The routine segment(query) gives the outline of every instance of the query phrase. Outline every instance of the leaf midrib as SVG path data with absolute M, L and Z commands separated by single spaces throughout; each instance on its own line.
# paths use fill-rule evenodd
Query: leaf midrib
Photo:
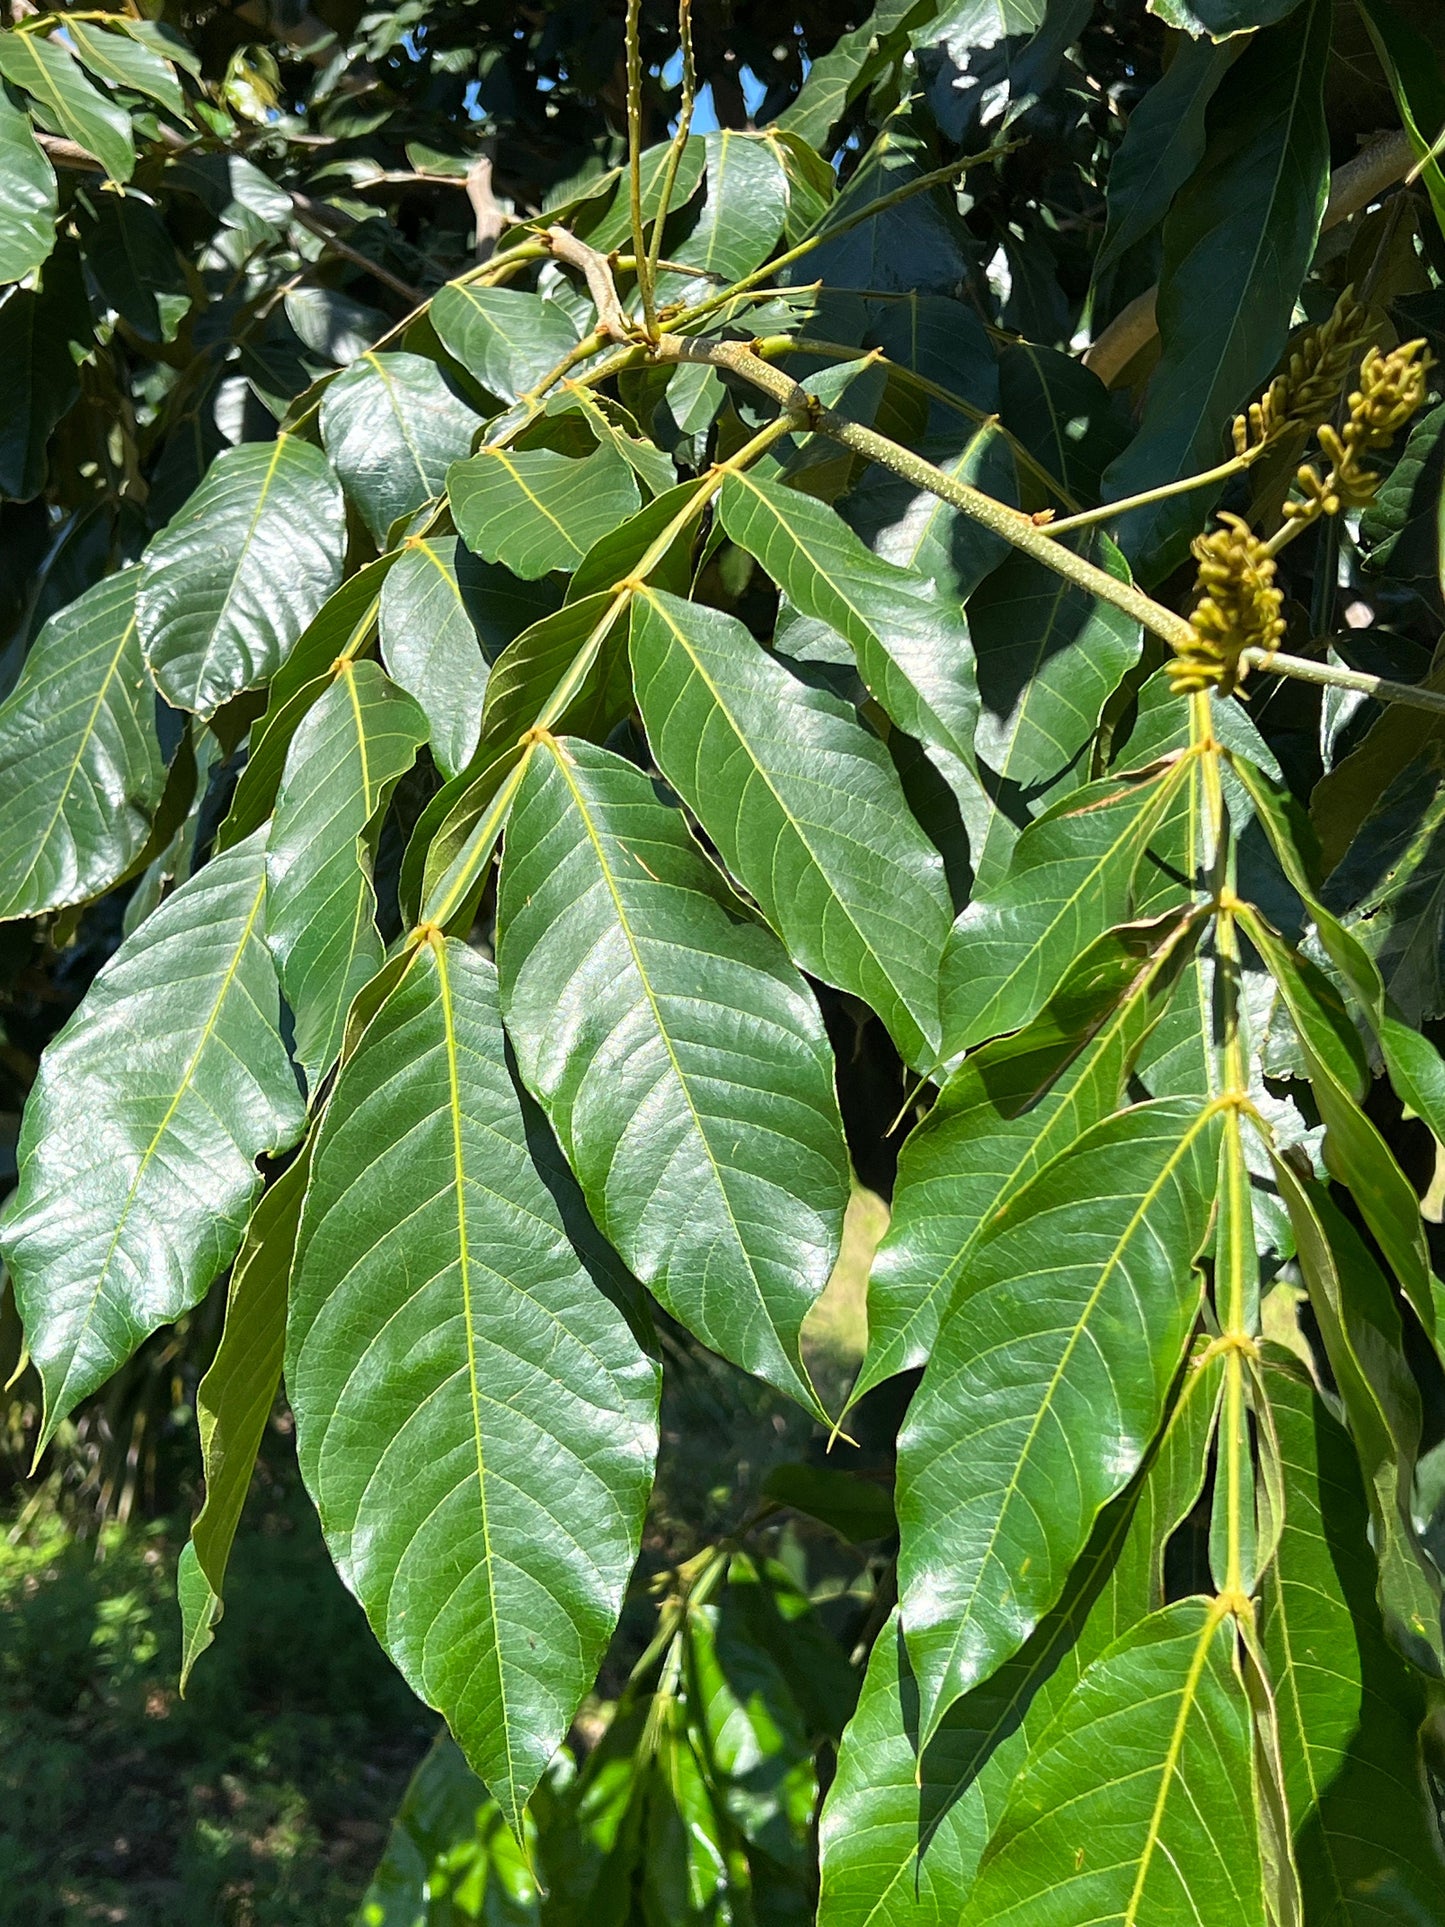
M 86 751 L 95 733 L 97 720 L 106 702 L 110 687 L 118 672 L 121 659 L 131 638 L 136 631 L 137 619 L 134 611 L 106 669 L 98 692 L 82 731 L 80 739 L 63 784 L 59 799 L 39 840 L 29 866 L 12 891 L 1 915 L 12 915 L 24 889 L 34 876 L 67 803 Z
M 65 1374 L 54 1400 L 47 1399 L 46 1421 L 40 1437 L 40 1446 L 47 1442 L 51 1428 L 51 1413 L 64 1408 L 64 1397 L 81 1340 L 88 1331 L 145 1174 L 194 1079 L 202 1055 L 216 1030 L 221 1012 L 251 939 L 267 891 L 263 866 L 250 909 L 197 1042 L 169 1104 L 146 1149 L 125 1198 L 85 1313 L 72 1337 Z
M 1022 1469 L 1028 1462 L 1045 1415 L 1050 1411 L 1060 1383 L 1105 1288 L 1147 1216 L 1198 1137 L 1217 1113 L 1208 1104 L 1202 1106 L 1135 1208 L 1079 1312 L 1059 1360 L 1038 1403 L 1008 1479 L 997 1504 L 989 1538 L 978 1563 L 979 1577 L 995 1557 L 995 1549 L 1005 1518 L 1017 1493 Z M 978 1593 L 977 1581 L 947 1651 L 945 1671 L 955 1664 L 965 1630 L 971 1622 Z M 926 1737 L 931 1739 L 948 1707 L 939 1710 L 936 1704 Z
M 752 1263 L 720 1167 L 714 1155 L 685 1070 L 678 1057 L 613 870 L 582 791 L 573 776 L 559 742 L 549 736 L 546 743 L 571 797 L 595 856 L 599 872 L 610 897 L 617 923 L 626 942 L 658 1035 L 687 1108 L 733 1235 L 733 1241 L 774 1335 L 778 1336 L 761 1282 Z
M 503 1654 L 502 1628 L 495 1586 L 495 1561 L 490 1524 L 485 1447 L 483 1437 L 471 1285 L 471 1260 L 466 1201 L 466 1171 L 455 1016 L 444 941 L 430 944 L 437 976 L 448 1079 L 448 1105 L 451 1127 L 454 1184 L 456 1199 L 459 1279 L 461 1291 L 483 1545 L 485 1550 L 484 1567 L 492 1632 L 489 1646 L 496 1674 L 498 1699 L 513 1804 L 518 1775 Z
M 866 955 L 878 968 L 923 1041 L 932 1047 L 932 1040 L 915 1013 L 911 1002 L 845 902 L 829 881 L 827 869 L 818 857 L 800 819 L 794 815 L 765 768 L 755 756 L 749 740 L 682 629 L 672 619 L 649 587 L 645 584 L 637 591 L 661 617 L 677 640 L 747 758 L 749 764 L 763 782 L 783 818 L 827 888 L 829 898 L 838 905 Z

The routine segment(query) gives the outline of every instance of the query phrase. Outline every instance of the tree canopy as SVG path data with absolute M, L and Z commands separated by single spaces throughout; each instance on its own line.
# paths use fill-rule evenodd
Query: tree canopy
M 1286 1927 L 1445 1920 L 1440 1801 L 1445 1395 L 1437 1158 L 1445 1147 L 1442 586 L 1445 61 L 1432 6 L 1387 0 L 882 0 L 878 6 L 512 5 L 31 7 L 0 27 L 0 1016 L 18 1145 L 0 1236 L 37 1460 L 182 1328 L 206 1486 L 179 1577 L 187 1676 L 224 1632 L 225 1571 L 262 1436 L 281 1396 L 331 1556 L 394 1664 L 450 1728 L 414 1781 L 363 1918 L 994 1927 Z M 670 1372 L 712 1353 L 817 1421 L 817 1450 L 774 1474 L 712 1541 L 655 1576 L 646 1637 L 616 1645 L 643 1549 Z M 856 1382 L 834 1396 L 809 1335 L 846 1279 L 869 1196 L 888 1198 Z M 627 1683 L 578 1724 L 609 1648 L 627 1651 Z

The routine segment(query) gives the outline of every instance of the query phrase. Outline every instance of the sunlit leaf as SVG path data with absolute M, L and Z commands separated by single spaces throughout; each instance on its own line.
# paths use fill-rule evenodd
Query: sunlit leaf
M 799 1353 L 801 1322 L 829 1277 L 840 1238 L 849 1175 L 826 1040 L 812 997 L 770 933 L 749 921 L 645 776 L 607 752 L 564 738 L 532 758 L 509 820 L 498 917 L 503 1008 L 523 1076 L 543 1104 L 602 1231 L 672 1313 L 714 1348 L 798 1397 L 810 1401 Z
M 469 453 L 481 418 L 447 386 L 435 364 L 417 355 L 368 352 L 350 365 L 327 388 L 321 404 L 320 425 L 327 456 L 348 493 L 358 505 L 378 546 L 385 549 L 391 524 L 442 494 L 449 466 Z
M 632 469 L 614 447 L 605 444 L 580 461 L 548 449 L 522 451 L 486 447 L 448 472 L 447 484 L 457 528 L 468 547 L 488 561 L 499 562 L 527 581 L 555 570 L 575 568 L 594 542 L 638 509 L 640 497 Z
M 220 455 L 182 511 L 150 545 L 144 558 L 137 613 L 144 654 L 162 694 L 175 705 L 208 716 L 230 698 L 269 679 L 340 580 L 345 542 L 342 494 L 320 450 L 284 434 L 271 443 L 241 445 Z
M 338 1053 L 351 997 L 380 970 L 385 952 L 375 922 L 376 902 L 366 835 L 399 777 L 410 767 L 427 728 L 420 708 L 373 663 L 346 663 L 302 722 L 291 743 L 267 845 L 268 892 L 266 933 L 295 1022 L 295 1052 L 313 1090 Z
M 342 1071 L 319 1131 L 299 1235 L 287 1340 L 286 1377 L 302 1467 L 337 1564 L 397 1666 L 420 1695 L 439 1708 L 513 1827 L 590 1685 L 615 1621 L 636 1551 L 655 1450 L 656 1372 L 635 1338 L 575 1192 L 540 1117 L 519 1099 L 507 1066 L 492 967 L 461 943 L 425 944 L 371 1022 Z
M 906 1058 L 928 1054 L 937 1038 L 936 974 L 949 916 L 940 860 L 911 818 L 886 753 L 844 704 L 796 679 L 761 649 L 734 617 L 649 590 L 636 598 L 631 639 L 638 698 L 654 754 L 668 779 L 693 808 L 739 882 L 752 893 L 800 967 L 866 998 L 888 1023 Z
M 78 1010 L 45 1053 L 21 1132 L 19 1185 L 5 1219 L 2 1244 L 47 1402 L 42 1440 L 154 1330 L 196 1303 L 235 1254 L 261 1182 L 255 1159 L 284 1150 L 302 1129 L 303 1105 L 279 1031 L 280 1011 L 275 972 L 264 942 L 265 850 L 255 837 L 211 861 L 146 919 L 103 969 Z
M 1266 1920 L 1258 1845 L 1250 1803 L 1250 1718 L 1242 1684 L 1233 1666 L 1233 1626 L 1204 1599 L 1185 1599 L 1160 1611 L 1123 1636 L 1091 1667 L 1038 1742 L 1015 1786 L 984 1861 L 973 1899 L 963 1917 L 967 1927 L 1077 1927 L 1080 1920 L 1123 1923 L 1188 1920 L 1202 1927 L 1263 1927 Z
M 0 814 L 7 827 L 0 849 L 0 919 L 29 915 L 94 896 L 114 882 L 144 848 L 166 777 L 155 722 L 155 695 L 142 658 L 134 614 L 138 572 L 132 567 L 101 582 L 46 623 L 28 656 L 17 687 L 0 709 Z
M 949 1705 L 1016 1651 L 1056 1599 L 1100 1509 L 1137 1470 L 1156 1430 L 1201 1297 L 1193 1262 L 1208 1225 L 1219 1132 L 1218 1116 L 1188 1100 L 1162 1100 L 1133 1107 L 1097 1125 L 1013 1196 L 976 1244 L 901 1435 L 897 1503 L 902 1534 L 899 1580 L 905 1635 L 920 1688 L 922 1736 L 929 1738 Z

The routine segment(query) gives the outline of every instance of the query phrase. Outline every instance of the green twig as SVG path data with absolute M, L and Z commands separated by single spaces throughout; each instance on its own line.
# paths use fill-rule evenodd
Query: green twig
M 627 119 L 629 151 L 628 168 L 631 226 L 644 330 L 649 339 L 656 339 L 657 330 L 652 283 L 647 266 L 648 259 L 643 217 L 641 173 L 642 134 L 642 75 L 639 32 L 640 0 L 628 0 L 626 16 Z
M 663 234 L 683 153 L 689 136 L 696 92 L 696 74 L 691 25 L 691 0 L 679 0 L 678 19 L 682 59 L 681 100 L 677 126 L 670 146 L 661 181 L 659 203 L 654 218 L 649 250 L 645 264 L 645 281 L 650 290 L 655 288 L 660 265 Z M 644 280 L 644 264 L 640 256 L 635 267 L 640 289 Z

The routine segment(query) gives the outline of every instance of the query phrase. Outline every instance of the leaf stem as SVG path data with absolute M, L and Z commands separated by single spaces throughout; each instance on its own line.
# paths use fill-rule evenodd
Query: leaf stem
M 691 497 L 649 545 L 629 575 L 613 587 L 611 600 L 521 740 L 521 755 L 450 868 L 443 897 L 424 906 L 422 923 L 445 927 L 470 899 L 491 859 L 507 815 L 533 751 L 560 720 L 584 682 L 608 636 L 630 607 L 632 596 L 667 553 L 680 534 L 701 517 L 729 474 L 738 472 L 799 425 L 796 415 L 786 412 L 773 419 L 729 457 L 700 478 Z
M 1195 490 L 1226 479 L 1249 468 L 1268 445 L 1261 444 L 1243 455 L 1236 455 L 1210 469 L 1075 514 L 1061 520 L 1041 524 L 1046 534 L 1055 537 L 1078 528 L 1114 519 L 1130 510 Z
M 633 268 L 641 288 L 645 276 L 648 289 L 654 289 L 660 266 L 663 234 L 682 157 L 689 136 L 696 92 L 696 77 L 691 18 L 692 0 L 679 0 L 678 21 L 682 59 L 681 100 L 677 125 L 669 149 L 661 181 L 660 195 L 645 263 L 639 255 Z
M 879 351 L 870 351 L 876 361 L 902 382 L 983 427 L 994 426 L 1009 447 L 1018 466 L 1029 471 L 1051 494 L 1071 509 L 1077 505 L 1062 483 L 1026 448 L 996 414 L 979 407 L 962 396 Z M 755 339 L 750 345 L 753 352 L 769 362 L 783 353 L 808 353 L 841 360 L 856 359 L 863 351 L 855 346 L 803 336 L 774 335 Z M 1045 525 L 1053 534 L 1066 524 L 1049 523 Z
M 1404 684 L 1370 674 L 1281 653 L 1252 648 L 1243 651 L 1243 659 L 1253 668 L 1262 669 L 1321 686 L 1343 688 L 1361 692 L 1383 702 L 1397 703 L 1445 714 L 1445 693 L 1420 686 Z
M 640 48 L 640 0 L 627 0 L 625 31 L 626 53 L 629 200 L 633 246 L 645 333 L 650 340 L 656 338 L 658 332 L 643 216 L 641 163 L 642 145 L 642 72 Z

